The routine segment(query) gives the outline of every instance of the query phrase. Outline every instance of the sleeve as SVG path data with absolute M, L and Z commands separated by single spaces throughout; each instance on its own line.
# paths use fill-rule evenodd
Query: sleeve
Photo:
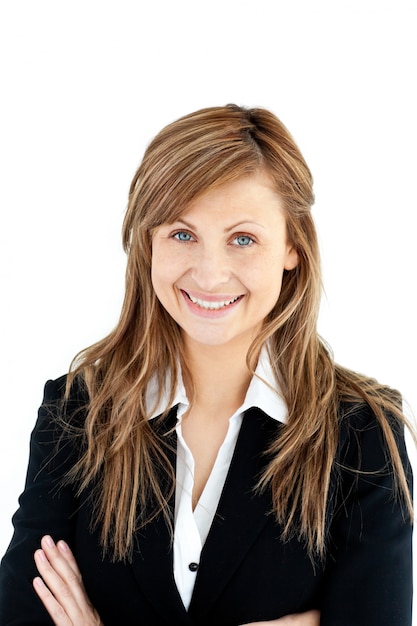
M 57 539 L 64 539 L 72 546 L 77 505 L 77 500 L 71 486 L 63 486 L 62 479 L 74 460 L 74 445 L 64 434 L 57 418 L 57 413 L 65 386 L 65 377 L 56 381 L 48 381 L 45 386 L 43 403 L 39 410 L 37 422 L 31 435 L 29 461 L 24 492 L 19 499 L 19 508 L 13 517 L 14 535 L 0 566 L 0 626 L 41 626 L 53 624 L 33 589 L 32 580 L 37 574 L 33 556 L 35 550 L 39 548 L 41 536 L 49 533 Z
M 335 512 L 330 527 L 329 555 L 326 567 L 324 591 L 321 613 L 321 626 L 411 626 L 412 592 L 412 525 L 405 503 L 394 496 L 394 477 L 381 428 L 370 411 L 362 411 L 361 416 L 354 416 L 345 432 L 345 441 L 340 459 L 340 489 Z M 411 491 L 412 487 L 411 469 L 407 454 L 403 430 L 397 423 L 392 426 Z

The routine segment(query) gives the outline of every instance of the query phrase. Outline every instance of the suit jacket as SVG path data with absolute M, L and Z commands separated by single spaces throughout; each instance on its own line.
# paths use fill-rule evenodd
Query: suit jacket
M 52 534 L 55 540 L 65 539 L 71 547 L 80 567 L 87 592 L 106 626 L 235 626 L 255 621 L 269 620 L 314 608 L 321 609 L 321 626 L 410 626 L 412 582 L 411 547 L 411 526 L 400 503 L 393 498 L 393 475 L 386 463 L 386 449 L 380 430 L 372 413 L 364 407 L 349 410 L 341 417 L 340 442 L 330 490 L 327 526 L 327 555 L 325 561 L 312 563 L 301 540 L 295 537 L 283 543 L 280 529 L 271 513 L 271 493 L 256 494 L 253 489 L 267 458 L 262 453 L 283 425 L 254 408 L 246 412 L 215 518 L 202 552 L 189 612 L 184 608 L 174 582 L 171 538 L 162 516 L 138 532 L 132 563 L 113 562 L 109 556 L 103 556 L 97 532 L 91 530 L 91 493 L 87 491 L 78 498 L 72 486 L 62 486 L 61 478 L 79 454 L 73 440 L 63 435 L 53 408 L 62 394 L 65 382 L 63 378 L 46 383 L 44 400 L 31 439 L 31 450 L 25 490 L 20 499 L 20 507 L 13 518 L 15 533 L 1 566 L 0 591 L 0 626 L 45 625 L 52 623 L 32 588 L 32 579 L 37 574 L 32 557 L 43 535 Z M 84 394 L 75 386 L 66 413 L 82 423 Z M 396 432 L 399 450 L 411 481 L 411 474 L 402 432 Z M 161 427 L 168 430 L 175 421 L 175 407 Z

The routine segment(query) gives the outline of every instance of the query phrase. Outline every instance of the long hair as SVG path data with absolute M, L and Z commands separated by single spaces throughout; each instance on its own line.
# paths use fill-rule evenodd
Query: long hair
M 298 252 L 299 262 L 295 270 L 285 271 L 280 295 L 247 355 L 248 367 L 253 373 L 261 345 L 268 339 L 272 364 L 288 407 L 288 423 L 269 451 L 271 460 L 259 482 L 258 489 L 271 488 L 273 509 L 286 537 L 295 532 L 304 539 L 311 555 L 325 553 L 325 522 L 330 481 L 336 455 L 339 433 L 339 408 L 342 401 L 367 403 L 375 413 L 385 435 L 399 489 L 411 514 L 411 502 L 403 469 L 386 413 L 392 413 L 399 422 L 405 421 L 392 396 L 375 382 L 338 367 L 316 330 L 321 290 L 320 258 L 311 208 L 314 201 L 311 173 L 292 137 L 282 123 L 269 111 L 260 108 L 248 109 L 230 105 L 204 109 L 183 117 L 164 128 L 151 142 L 132 181 L 123 229 L 123 242 L 127 257 L 125 297 L 118 325 L 107 337 L 77 355 L 68 378 L 67 395 L 75 376 L 84 381 L 89 397 L 84 433 L 84 452 L 68 478 L 77 482 L 80 494 L 90 483 L 95 485 L 95 524 L 101 528 L 102 546 L 117 560 L 131 557 L 135 532 L 157 515 L 163 514 L 170 525 L 168 501 L 175 487 L 175 476 L 167 459 L 167 443 L 150 424 L 146 392 L 151 381 L 156 382 L 160 392 L 168 385 L 172 402 L 178 375 L 178 363 L 186 370 L 179 328 L 157 300 L 151 282 L 152 234 L 159 225 L 176 221 L 197 196 L 217 186 L 260 171 L 266 172 L 283 201 L 289 239 Z

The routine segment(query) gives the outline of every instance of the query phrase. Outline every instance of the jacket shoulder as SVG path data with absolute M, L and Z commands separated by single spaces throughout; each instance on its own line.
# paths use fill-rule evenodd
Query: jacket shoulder
M 44 390 L 43 403 L 50 403 L 64 401 L 70 402 L 75 404 L 88 403 L 88 394 L 85 383 L 82 377 L 79 375 L 74 378 L 71 384 L 67 398 L 65 398 L 69 376 L 70 375 L 66 374 L 54 379 L 50 379 L 45 383 Z

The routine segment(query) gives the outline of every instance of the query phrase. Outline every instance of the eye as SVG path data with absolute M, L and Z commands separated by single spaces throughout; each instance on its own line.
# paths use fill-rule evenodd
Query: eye
M 189 233 L 185 231 L 177 231 L 177 232 L 173 234 L 173 238 L 177 239 L 178 241 L 185 242 L 192 241 L 193 239 L 190 233 Z
M 242 247 L 247 247 L 253 244 L 255 242 L 254 241 L 250 236 L 246 235 L 239 235 L 233 239 L 233 242 L 235 242 L 237 246 Z

